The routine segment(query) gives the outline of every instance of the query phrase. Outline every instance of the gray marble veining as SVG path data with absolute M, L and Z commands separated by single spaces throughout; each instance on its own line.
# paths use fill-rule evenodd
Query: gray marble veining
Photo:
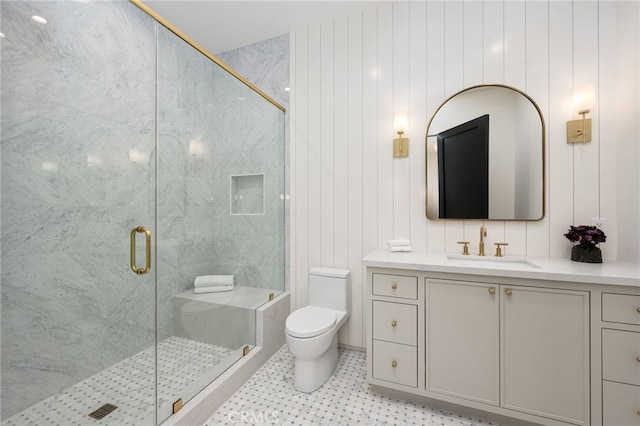
M 192 288 L 195 276 L 210 274 L 234 274 L 236 285 L 283 290 L 284 274 L 284 202 L 281 196 L 284 192 L 284 133 L 282 112 L 193 49 L 185 49 L 183 42 L 162 27 L 159 32 L 158 63 L 158 278 L 160 292 L 176 294 Z M 254 173 L 264 174 L 264 215 L 230 215 L 230 176 Z M 158 308 L 159 318 L 171 318 L 172 306 L 169 300 L 161 299 Z M 164 320 L 158 331 L 161 337 L 169 336 L 172 330 Z
M 173 325 L 171 296 L 191 288 L 197 274 L 234 274 L 238 285 L 282 290 L 285 277 L 285 204 L 283 200 L 285 171 L 284 114 L 159 25 L 130 2 L 11 1 L 2 3 L 1 112 L 1 264 L 2 414 L 3 419 L 152 345 L 158 334 L 159 340 L 171 336 Z M 257 216 L 230 216 L 230 174 L 264 173 L 264 214 Z M 154 275 L 136 276 L 129 269 L 129 232 L 139 224 L 154 231 Z M 50 22 L 45 26 L 30 19 L 32 15 L 44 16 Z M 144 262 L 144 252 L 138 249 L 138 260 Z
M 290 86 L 290 38 L 289 33 L 281 36 L 236 49 L 215 54 L 219 58 L 287 109 L 284 123 L 281 123 L 284 129 L 289 129 L 289 91 L 287 90 Z M 289 255 L 289 203 L 285 202 L 284 218 L 285 222 L 285 289 L 289 289 L 289 267 L 288 263 Z M 289 134 L 285 131 L 284 158 L 285 187 L 284 193 L 289 194 L 289 182 L 287 176 L 289 176 Z
M 289 85 L 289 33 L 236 49 L 218 53 L 215 55 L 254 84 L 287 109 L 289 105 L 289 92 L 285 90 Z
M 2 235 L 1 337 L 2 341 L 2 419 L 145 348 L 154 342 L 154 282 L 148 278 L 137 277 L 129 272 L 128 235 L 132 226 L 152 223 L 154 213 L 151 159 L 154 151 L 154 23 L 149 17 L 128 2 L 32 2 L 12 1 L 2 3 L 1 23 L 3 32 L 1 65 Z M 132 149 L 147 156 L 142 164 L 129 159 Z M 45 16 L 49 23 L 44 25 L 32 21 L 31 15 Z

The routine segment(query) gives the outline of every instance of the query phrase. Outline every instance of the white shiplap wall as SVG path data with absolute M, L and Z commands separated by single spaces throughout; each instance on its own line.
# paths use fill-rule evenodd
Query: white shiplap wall
M 484 83 L 502 83 L 526 90 L 542 109 L 546 124 L 546 216 L 539 222 L 487 222 L 489 248 L 495 242 L 508 241 L 508 255 L 569 256 L 569 243 L 562 235 L 571 224 L 590 224 L 592 216 L 609 218 L 607 233 L 611 242 L 616 240 L 617 195 L 616 188 L 616 139 L 601 136 L 601 130 L 615 126 L 616 98 L 607 94 L 616 91 L 615 67 L 616 21 L 616 3 L 605 1 L 440 1 L 388 2 L 336 20 L 298 29 L 291 34 L 291 285 L 293 309 L 307 304 L 307 269 L 318 265 L 348 268 L 352 273 L 352 314 L 340 337 L 342 343 L 364 347 L 364 269 L 360 263 L 363 256 L 393 238 L 410 238 L 415 250 L 458 252 L 457 240 L 467 239 L 477 244 L 480 221 L 428 221 L 425 216 L 424 136 L 429 117 L 446 97 L 468 86 Z M 566 144 L 566 121 L 576 117 L 571 108 L 573 88 L 588 83 L 596 84 L 598 104 L 593 112 L 593 142 L 575 146 Z M 409 117 L 410 157 L 397 159 L 392 158 L 393 113 L 406 113 Z M 603 248 L 607 259 L 616 259 L 616 244 L 607 244 Z

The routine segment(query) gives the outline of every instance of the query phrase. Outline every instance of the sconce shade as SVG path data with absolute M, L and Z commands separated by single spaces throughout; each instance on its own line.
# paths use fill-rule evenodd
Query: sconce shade
M 574 91 L 573 98 L 573 108 L 574 112 L 580 114 L 584 111 L 589 112 L 595 108 L 595 85 L 591 84 L 587 84 L 582 86 L 577 87 Z
M 403 134 L 407 131 L 408 125 L 408 117 L 404 114 L 396 114 L 394 117 L 394 130 L 396 134 Z

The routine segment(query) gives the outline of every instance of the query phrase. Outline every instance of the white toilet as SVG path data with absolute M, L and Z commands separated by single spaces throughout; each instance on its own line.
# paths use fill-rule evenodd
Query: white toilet
M 351 301 L 351 279 L 349 270 L 320 267 L 316 267 L 309 271 L 308 305 L 295 311 L 289 315 L 286 321 L 286 339 L 289 349 L 295 358 L 294 365 L 294 385 L 296 390 L 309 393 L 315 391 L 327 381 L 335 369 L 338 359 L 338 331 L 349 316 Z

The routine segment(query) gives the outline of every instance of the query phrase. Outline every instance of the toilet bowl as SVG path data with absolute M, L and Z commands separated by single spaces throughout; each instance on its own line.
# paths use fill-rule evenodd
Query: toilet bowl
M 334 372 L 338 359 L 338 331 L 348 318 L 350 310 L 351 287 L 350 274 L 348 270 L 318 267 L 309 270 L 309 286 L 308 305 L 297 310 L 290 314 L 286 321 L 286 339 L 289 349 L 294 356 L 294 386 L 296 390 L 308 393 L 313 392 L 325 383 Z

